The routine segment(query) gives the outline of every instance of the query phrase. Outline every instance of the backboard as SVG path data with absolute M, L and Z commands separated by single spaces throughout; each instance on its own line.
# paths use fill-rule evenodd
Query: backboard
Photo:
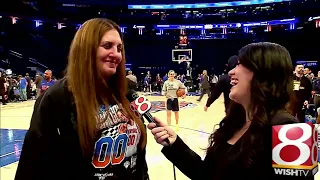
M 187 62 L 191 62 L 192 60 L 192 49 L 173 49 L 172 52 L 172 61 L 177 62 L 185 61 Z

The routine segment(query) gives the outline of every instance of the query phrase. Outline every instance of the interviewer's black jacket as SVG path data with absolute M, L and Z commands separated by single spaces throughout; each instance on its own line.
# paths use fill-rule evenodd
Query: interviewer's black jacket
M 15 178 L 15 180 L 81 180 L 79 179 L 88 180 L 99 179 L 98 175 L 92 176 L 96 173 L 99 174 L 91 163 L 92 159 L 85 158 L 82 153 L 76 128 L 76 112 L 75 107 L 71 102 L 71 95 L 66 86 L 66 80 L 62 79 L 48 89 L 48 91 L 39 97 L 35 104 L 30 126 L 25 138 L 20 159 Z M 115 178 L 110 175 L 106 175 L 106 178 L 101 177 L 100 179 L 107 180 L 121 179 L 126 180 L 147 180 L 148 178 L 146 161 L 145 160 L 145 149 L 143 150 L 138 150 L 136 165 L 136 171 L 132 174 L 127 174 L 123 173 L 123 178 Z
M 306 178 L 302 177 L 280 176 L 276 176 L 273 169 L 272 169 L 271 126 L 267 127 L 264 135 L 265 139 L 264 144 L 265 150 L 257 155 L 254 163 L 251 168 L 244 168 L 240 162 L 243 157 L 235 155 L 239 150 L 239 146 L 242 142 L 241 137 L 235 145 L 226 151 L 225 149 L 218 148 L 215 150 L 208 153 L 203 161 L 200 156 L 193 151 L 178 137 L 171 147 L 163 147 L 162 152 L 180 171 L 193 180 L 235 180 L 233 179 L 242 180 L 307 180 L 315 179 L 311 177 Z M 271 122 L 272 125 L 278 125 L 294 123 L 298 122 L 292 115 L 285 111 L 281 111 L 275 115 Z M 229 146 L 226 141 L 225 144 L 221 143 L 217 147 Z

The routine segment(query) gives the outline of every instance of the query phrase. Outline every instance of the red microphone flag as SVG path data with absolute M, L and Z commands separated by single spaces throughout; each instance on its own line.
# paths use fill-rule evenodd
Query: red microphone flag
M 272 127 L 272 167 L 274 168 L 275 174 L 281 175 L 292 176 L 314 176 L 318 171 L 318 133 L 316 129 L 313 124 L 309 123 L 298 123 L 294 124 L 278 125 Z
M 131 101 L 130 107 L 132 111 L 136 113 L 137 116 L 139 116 L 143 115 L 148 112 L 151 108 L 152 106 L 150 100 L 149 102 L 145 96 L 138 96 L 134 98 L 136 98 L 132 103 Z

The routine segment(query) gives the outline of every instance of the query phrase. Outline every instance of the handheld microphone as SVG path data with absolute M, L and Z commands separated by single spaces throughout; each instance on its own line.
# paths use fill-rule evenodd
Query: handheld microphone
M 138 117 L 144 116 L 143 117 L 150 123 L 155 123 L 158 128 L 160 126 L 154 121 L 154 117 L 149 112 L 152 107 L 151 102 L 144 96 L 139 96 L 136 92 L 132 92 L 134 93 L 131 93 L 131 98 L 130 96 L 128 97 L 129 101 L 133 101 L 130 103 L 130 107 L 133 112 L 135 112 Z M 173 165 L 173 172 L 174 180 L 176 180 L 176 173 L 174 163 Z M 165 142 L 168 143 L 169 146 L 171 146 L 169 139 L 165 139 Z
M 150 101 L 144 96 L 137 96 L 139 95 L 135 93 L 131 95 L 134 100 L 130 103 L 130 107 L 133 112 L 135 112 L 138 117 L 143 117 L 150 123 L 155 123 L 158 128 L 160 126 L 154 121 L 154 117 L 151 115 L 149 111 L 151 110 L 152 106 Z M 167 142 L 170 146 L 170 142 L 169 139 L 166 139 L 165 142 Z
M 315 127 L 312 123 L 295 123 L 297 124 L 278 125 L 272 127 L 272 166 L 274 170 L 275 174 L 279 175 L 292 176 L 303 176 L 301 177 L 314 176 L 318 171 L 318 132 Z

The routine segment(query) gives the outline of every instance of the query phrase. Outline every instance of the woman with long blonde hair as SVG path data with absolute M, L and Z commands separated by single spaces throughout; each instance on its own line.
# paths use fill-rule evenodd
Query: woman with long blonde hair
M 123 40 L 119 26 L 110 20 L 99 18 L 87 20 L 77 32 L 72 42 L 69 53 L 69 60 L 65 78 L 59 81 L 36 100 L 30 127 L 26 135 L 15 179 L 124 179 L 128 180 L 143 179 L 148 179 L 147 168 L 145 160 L 146 130 L 140 118 L 135 115 L 130 108 L 129 103 L 126 97 L 127 91 L 125 68 L 125 60 Z

